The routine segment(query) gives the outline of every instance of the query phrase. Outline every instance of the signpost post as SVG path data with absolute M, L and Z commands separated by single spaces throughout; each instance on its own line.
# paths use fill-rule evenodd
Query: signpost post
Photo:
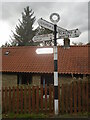
M 57 25 L 56 24 L 60 19 L 59 15 L 55 13 L 53 13 L 52 15 L 51 13 L 50 19 L 54 24 L 54 92 L 55 90 L 54 94 L 55 92 L 54 97 L 54 110 L 56 116 L 58 113 L 58 59 L 57 55 L 58 57 L 57 52 Z M 53 17 L 54 16 L 58 17 L 57 18 L 57 19 L 54 20 Z
M 56 116 L 58 113 L 58 62 L 57 47 L 57 32 L 59 36 L 59 39 L 63 39 L 66 40 L 70 38 L 80 37 L 78 36 L 81 34 L 79 30 L 77 29 L 72 30 L 68 30 L 58 26 L 57 25 L 56 23 L 60 20 L 60 18 L 59 14 L 55 13 L 52 13 L 50 17 L 50 20 L 54 23 L 51 23 L 41 18 L 38 20 L 38 24 L 43 27 L 48 29 L 54 32 L 54 88 L 55 92 L 54 97 L 54 111 Z M 45 36 L 43 35 L 37 35 L 39 36 L 35 36 L 33 39 L 34 42 L 37 42 L 46 41 L 50 40 L 50 36 L 49 36 L 45 38 Z M 52 18 L 54 17 L 55 15 L 57 19 Z

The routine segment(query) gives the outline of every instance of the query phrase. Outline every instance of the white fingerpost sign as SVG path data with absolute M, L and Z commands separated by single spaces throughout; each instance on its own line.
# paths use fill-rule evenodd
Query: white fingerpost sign
M 81 33 L 78 29 L 73 29 L 75 30 L 62 31 L 58 33 L 58 35 L 59 39 L 63 39 L 68 37 L 69 38 L 74 38 L 79 37 Z
M 54 35 L 52 34 L 44 34 L 42 35 L 37 35 L 33 37 L 33 41 L 36 42 L 37 42 L 50 41 L 51 39 L 51 42 L 54 38 Z
M 38 23 L 39 25 L 52 31 L 54 31 L 54 24 L 51 23 L 41 18 L 38 20 Z M 57 26 L 57 32 L 65 31 L 67 30 L 61 27 Z

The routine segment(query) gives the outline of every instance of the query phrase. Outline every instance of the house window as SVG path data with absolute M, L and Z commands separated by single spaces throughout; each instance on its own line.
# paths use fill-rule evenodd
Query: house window
M 7 51 L 3 54 L 5 55 L 9 55 L 9 53 L 11 52 Z
M 48 84 L 53 84 L 54 82 L 53 78 L 53 74 L 43 74 L 41 77 L 41 84 L 43 84 L 43 87 L 46 83 L 47 85 L 48 86 L 50 85 Z
M 54 83 L 53 76 L 53 74 L 43 74 L 41 77 L 41 83 L 43 86 L 43 95 L 45 95 L 45 85 L 46 83 L 48 87 L 49 85 Z M 47 95 L 49 95 L 49 86 L 47 89 Z
M 45 88 L 45 78 L 43 78 L 43 88 Z
M 28 73 L 20 73 L 22 74 L 18 74 L 18 84 L 27 84 L 27 85 L 32 83 L 32 75 Z

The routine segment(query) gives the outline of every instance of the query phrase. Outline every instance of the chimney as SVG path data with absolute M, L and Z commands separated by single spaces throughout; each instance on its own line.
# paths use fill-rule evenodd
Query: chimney
M 69 49 L 70 47 L 70 39 L 68 38 L 64 38 L 64 47 L 65 49 Z

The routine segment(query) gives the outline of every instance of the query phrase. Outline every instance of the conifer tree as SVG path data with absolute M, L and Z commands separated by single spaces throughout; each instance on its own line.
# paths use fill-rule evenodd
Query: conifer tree
M 22 20 L 19 20 L 19 24 L 17 26 L 16 24 L 15 33 L 13 31 L 13 35 L 12 42 L 13 43 L 19 46 L 26 46 L 31 45 L 29 46 L 34 45 L 36 44 L 32 41 L 33 36 L 35 36 L 36 30 L 33 30 L 33 25 L 36 19 L 34 15 L 33 17 L 34 11 L 33 13 L 32 9 L 30 10 L 28 5 L 25 9 L 24 7 L 24 12 L 22 12 Z

